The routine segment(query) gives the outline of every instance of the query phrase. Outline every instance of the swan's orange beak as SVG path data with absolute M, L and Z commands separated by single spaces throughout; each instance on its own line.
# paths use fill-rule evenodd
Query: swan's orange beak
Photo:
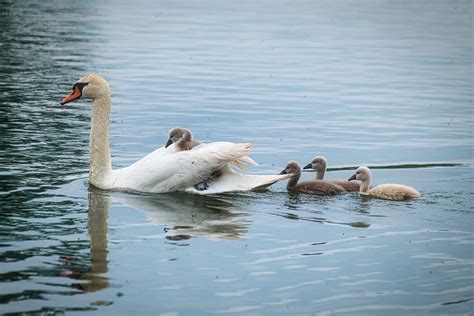
M 81 97 L 82 94 L 78 86 L 75 86 L 70 94 L 67 96 L 61 101 L 60 102 L 61 105 L 65 105 L 65 104 L 73 101 Z

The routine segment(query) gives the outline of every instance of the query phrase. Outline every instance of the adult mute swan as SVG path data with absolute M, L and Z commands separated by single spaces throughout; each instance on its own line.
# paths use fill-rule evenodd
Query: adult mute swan
M 312 169 L 316 171 L 315 180 L 324 180 L 325 173 L 327 168 L 327 161 L 325 157 L 321 156 L 316 156 L 311 162 L 306 165 L 303 169 Z M 359 181 L 350 181 L 342 179 L 336 179 L 334 180 L 326 180 L 332 183 L 338 185 L 344 188 L 348 192 L 359 191 L 361 182 Z
M 108 82 L 101 76 L 96 74 L 91 74 L 83 77 L 73 86 L 72 92 L 59 103 L 63 105 L 81 98 L 92 99 L 90 142 L 89 146 L 90 156 L 89 182 L 96 187 L 106 190 L 129 190 L 153 193 L 160 193 L 186 190 L 195 193 L 205 194 L 241 190 L 249 190 L 263 188 L 288 177 L 268 176 L 247 176 L 238 174 L 229 169 L 228 174 L 232 173 L 232 177 L 226 177 L 226 182 L 214 181 L 212 190 L 199 191 L 194 189 L 194 185 L 208 178 L 215 171 L 226 167 L 228 163 L 247 156 L 251 148 L 251 144 L 237 144 L 226 142 L 211 143 L 188 151 L 177 151 L 171 145 L 167 148 L 161 147 L 125 168 L 112 170 L 109 143 L 109 122 L 111 107 L 111 95 Z M 240 184 L 235 182 L 240 180 Z
M 344 188 L 335 184 L 322 180 L 310 180 L 299 183 L 298 182 L 301 175 L 301 167 L 298 162 L 294 161 L 289 161 L 284 170 L 279 174 L 292 174 L 292 176 L 289 180 L 287 185 L 287 189 L 290 190 L 317 195 L 332 195 L 345 192 Z
M 370 189 L 371 176 L 372 178 L 371 172 L 369 168 L 365 166 L 360 166 L 356 171 L 356 173 L 349 178 L 348 181 L 351 181 L 356 179 L 362 181 L 359 191 L 361 195 L 371 196 L 383 199 L 392 200 L 404 200 L 419 197 L 421 194 L 411 187 L 405 185 L 397 184 L 381 184 L 374 187 Z

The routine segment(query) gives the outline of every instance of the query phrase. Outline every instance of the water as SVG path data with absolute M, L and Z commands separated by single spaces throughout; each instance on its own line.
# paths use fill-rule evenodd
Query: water
M 0 312 L 7 314 L 125 314 L 187 315 L 192 314 L 429 314 L 469 314 L 474 310 L 473 251 L 473 63 L 472 3 L 468 1 L 316 1 L 248 1 L 205 1 L 193 2 L 60 2 L 0 1 L 0 133 L 1 147 Z M 60 107 L 59 102 L 78 78 L 91 71 L 103 74 L 110 81 L 113 97 L 111 141 L 114 168 L 123 167 L 164 144 L 170 127 L 187 126 L 202 141 L 222 140 L 254 143 L 252 156 L 259 164 L 254 173 L 278 173 L 289 159 L 306 164 L 317 154 L 325 154 L 333 170 L 329 178 L 348 178 L 359 163 L 384 167 L 373 171 L 375 183 L 393 182 L 413 185 L 423 194 L 420 199 L 404 203 L 362 198 L 355 194 L 331 197 L 288 194 L 282 182 L 265 191 L 202 197 L 185 194 L 145 195 L 103 192 L 87 186 L 90 105 L 85 100 Z

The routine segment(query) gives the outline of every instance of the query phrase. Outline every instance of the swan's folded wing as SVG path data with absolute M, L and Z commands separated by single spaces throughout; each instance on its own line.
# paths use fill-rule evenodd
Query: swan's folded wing
M 197 190 L 193 187 L 187 188 L 186 191 L 192 193 L 204 195 L 238 191 L 262 190 L 279 181 L 290 178 L 294 174 L 274 175 L 252 175 L 237 173 L 227 166 L 221 169 L 222 175 L 216 179 L 208 182 L 209 187 L 205 190 Z
M 171 154 L 163 154 L 163 151 L 158 150 L 148 155 L 126 168 L 115 171 L 113 187 L 118 189 L 123 188 L 139 191 L 156 193 L 180 191 L 192 186 L 208 178 L 212 172 L 220 169 L 228 163 L 248 154 L 251 148 L 251 144 L 238 144 L 223 142 L 217 142 L 200 146 L 192 150 L 179 152 Z

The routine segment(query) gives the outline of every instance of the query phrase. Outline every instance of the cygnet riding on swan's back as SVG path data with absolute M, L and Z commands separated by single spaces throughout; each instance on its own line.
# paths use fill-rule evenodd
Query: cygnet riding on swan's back
M 321 156 L 316 156 L 310 163 L 306 165 L 303 169 L 312 169 L 316 171 L 316 175 L 315 180 L 324 180 L 324 176 L 327 168 L 327 161 L 325 157 Z M 331 183 L 338 185 L 344 188 L 348 192 L 359 191 L 360 187 L 360 181 L 350 181 L 342 179 L 336 179 L 334 180 L 325 180 Z
M 106 190 L 131 190 L 144 192 L 157 193 L 180 191 L 190 191 L 196 193 L 204 194 L 257 189 L 263 188 L 288 177 L 269 175 L 254 176 L 235 173 L 227 167 L 228 163 L 247 156 L 251 148 L 251 144 L 237 144 L 226 142 L 219 142 L 203 145 L 191 150 L 178 152 L 162 147 L 147 155 L 126 168 L 112 170 L 109 143 L 109 123 L 111 107 L 111 95 L 108 82 L 101 76 L 93 74 L 84 76 L 74 85 L 71 93 L 61 101 L 62 106 L 79 98 L 92 99 L 90 142 L 90 159 L 89 182 L 96 187 Z M 193 188 L 194 185 L 208 178 L 214 171 L 225 167 L 229 170 L 226 177 L 222 176 L 206 191 L 198 191 Z
M 300 178 L 302 169 L 298 162 L 294 161 L 289 161 L 285 169 L 279 174 L 292 174 L 292 176 L 289 180 L 287 185 L 287 189 L 307 193 L 318 195 L 331 195 L 345 192 L 344 188 L 338 185 L 322 180 L 310 180 L 299 183 L 298 182 Z
M 169 138 L 165 146 L 165 148 L 169 147 L 170 145 L 175 144 L 176 148 L 180 151 L 189 150 L 193 149 L 193 148 L 202 144 L 202 142 L 193 139 L 191 131 L 187 129 L 183 128 L 174 128 L 169 131 Z
M 174 128 L 169 131 L 169 137 L 167 142 L 164 148 L 168 148 L 170 145 L 175 144 L 176 151 L 181 151 L 190 150 L 202 144 L 202 142 L 193 139 L 192 134 L 190 130 L 185 128 Z M 201 182 L 194 185 L 194 189 L 201 191 L 208 189 L 209 186 L 208 181 L 215 180 L 222 175 L 222 171 L 218 169 L 211 174 L 209 178 L 204 180 Z M 256 165 L 256 163 L 253 164 Z
M 176 128 L 172 128 L 169 132 L 169 137 L 167 142 L 164 148 L 168 148 L 170 145 L 175 144 L 175 151 L 182 151 L 189 150 L 198 147 L 204 144 L 198 140 L 194 140 L 192 134 L 190 130 L 185 128 Z M 257 163 L 254 160 L 247 156 L 243 156 L 238 159 L 230 162 L 233 165 L 238 168 L 247 172 L 250 170 L 244 165 L 244 163 L 252 165 L 257 167 Z
M 370 188 L 371 177 L 371 172 L 369 168 L 364 166 L 360 166 L 356 171 L 356 173 L 347 180 L 351 181 L 356 179 L 362 181 L 360 188 L 360 194 L 390 200 L 404 200 L 419 197 L 421 194 L 411 187 L 405 185 L 397 184 L 383 184 Z

